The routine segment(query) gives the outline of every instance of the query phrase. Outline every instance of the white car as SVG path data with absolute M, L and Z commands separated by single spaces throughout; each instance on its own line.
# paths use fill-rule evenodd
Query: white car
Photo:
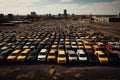
M 78 60 L 77 54 L 76 54 L 74 50 L 69 50 L 67 51 L 68 55 L 69 62 L 77 62 Z
M 46 56 L 48 52 L 48 50 L 46 49 L 41 49 L 41 50 L 38 54 L 37 60 L 40 61 L 45 61 L 46 60 Z
M 71 47 L 73 48 L 77 48 L 77 43 L 75 42 L 71 42 Z
M 80 49 L 78 49 L 76 53 L 78 56 L 79 61 L 87 61 L 88 60 L 87 57 L 86 52 L 85 54 L 84 50 Z

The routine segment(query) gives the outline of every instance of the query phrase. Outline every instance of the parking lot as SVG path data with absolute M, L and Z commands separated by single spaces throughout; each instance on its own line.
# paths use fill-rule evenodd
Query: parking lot
M 7 27 L 6 28 L 0 27 L 0 79 L 5 80 L 9 80 L 7 79 L 14 80 L 34 80 L 32 79 L 41 80 L 47 80 L 45 79 L 52 80 L 81 80 L 79 79 L 85 80 L 89 80 L 89 78 L 93 80 L 99 79 L 100 80 L 119 80 L 119 74 L 120 68 L 119 70 L 120 58 L 120 39 L 115 37 L 112 35 L 108 36 L 108 35 L 102 33 L 99 29 L 81 25 L 80 23 L 75 21 L 69 20 L 47 20 L 43 21 L 39 21 L 35 23 L 25 25 Z M 90 76 L 95 75 L 97 76 L 92 77 Z
M 100 30 L 89 28 L 91 27 L 83 26 L 76 22 L 69 20 L 70 21 L 60 20 L 52 20 L 54 21 L 47 20 L 49 21 L 39 23 L 35 23 L 30 25 L 23 28 L 14 28 L 7 30 L 1 30 L 0 35 L 0 62 L 27 62 L 46 62 L 62 64 L 71 63 L 75 63 L 79 64 L 79 63 L 102 64 L 119 64 L 120 62 L 120 39 L 110 36 L 108 36 L 100 32 Z

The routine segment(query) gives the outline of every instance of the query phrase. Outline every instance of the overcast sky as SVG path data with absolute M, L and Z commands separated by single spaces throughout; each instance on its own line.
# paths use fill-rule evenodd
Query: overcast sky
M 0 13 L 6 14 L 10 13 L 17 14 L 31 14 L 29 13 L 33 11 L 36 12 L 38 14 L 45 14 L 49 13 L 54 14 L 63 13 L 63 10 L 66 9 L 68 10 L 66 11 L 70 14 L 74 13 L 75 14 L 91 14 L 89 13 L 94 14 L 118 14 L 120 11 L 120 0 L 0 0 Z

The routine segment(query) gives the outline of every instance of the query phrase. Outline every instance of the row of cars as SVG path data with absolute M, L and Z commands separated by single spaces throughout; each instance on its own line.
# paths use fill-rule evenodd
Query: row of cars
M 120 45 L 119 39 L 113 37 L 107 36 L 103 34 L 95 29 L 92 29 L 88 27 L 84 27 L 79 24 L 79 23 L 72 21 L 66 21 L 58 20 L 60 21 L 55 20 L 54 21 L 50 21 L 39 23 L 33 24 L 35 25 L 30 25 L 24 28 L 19 28 L 10 30 L 7 32 L 3 30 L 4 31 L 0 32 L 0 62 L 45 62 L 56 62 L 60 64 L 71 63 L 99 63 L 103 64 L 110 63 L 120 63 Z

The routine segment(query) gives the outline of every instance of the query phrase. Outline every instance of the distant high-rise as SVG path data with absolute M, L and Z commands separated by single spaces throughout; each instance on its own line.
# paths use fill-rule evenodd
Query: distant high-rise
M 14 18 L 13 14 L 8 14 L 8 19 L 10 19 L 10 20 Z
M 92 20 L 92 14 L 90 14 L 90 20 Z
M 0 14 L 0 18 L 4 18 L 4 14 Z
M 36 12 L 31 12 L 31 16 L 36 16 Z
M 120 19 L 120 12 L 118 16 Z
M 64 15 L 67 16 L 67 10 L 65 8 L 64 13 Z

